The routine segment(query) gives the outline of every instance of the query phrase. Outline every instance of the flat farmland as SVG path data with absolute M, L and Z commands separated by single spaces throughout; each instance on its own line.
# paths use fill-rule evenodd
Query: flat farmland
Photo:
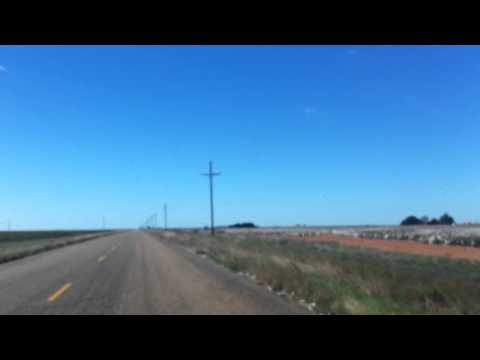
M 460 259 L 473 260 L 480 260 L 480 226 L 370 226 L 342 227 L 326 226 L 324 227 L 277 227 L 250 229 L 224 229 L 225 233 L 236 234 L 255 234 L 263 238 L 270 238 L 278 236 L 286 236 L 293 239 L 315 242 L 336 242 L 344 245 L 368 248 L 391 252 L 430 256 L 441 256 Z
M 8 231 L 0 232 L 0 263 L 18 259 L 27 256 L 36 254 L 41 252 L 92 239 L 99 237 L 110 232 L 108 231 L 91 230 L 81 231 L 65 231 Z

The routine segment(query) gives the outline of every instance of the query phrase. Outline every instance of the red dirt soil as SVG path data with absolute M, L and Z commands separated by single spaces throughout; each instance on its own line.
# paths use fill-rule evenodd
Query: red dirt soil
M 412 254 L 428 256 L 443 256 L 451 258 L 471 260 L 476 261 L 480 261 L 480 248 L 452 245 L 428 244 L 421 243 L 409 240 L 398 240 L 392 239 L 390 240 L 357 238 L 353 237 L 327 234 L 313 237 L 305 237 L 304 239 L 308 241 L 333 241 L 348 246 L 360 247 L 376 249 L 381 251 L 396 252 Z

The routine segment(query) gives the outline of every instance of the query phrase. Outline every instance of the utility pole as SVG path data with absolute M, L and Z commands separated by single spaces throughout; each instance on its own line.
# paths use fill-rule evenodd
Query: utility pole
M 167 205 L 165 202 L 164 207 L 164 230 L 167 230 Z
M 210 216 L 211 224 L 210 228 L 212 237 L 215 233 L 214 224 L 214 212 L 213 191 L 213 177 L 216 176 L 220 175 L 220 173 L 214 173 L 212 169 L 213 168 L 212 163 L 210 160 L 209 165 L 209 173 L 203 174 L 201 175 L 207 176 L 209 177 L 210 193 Z

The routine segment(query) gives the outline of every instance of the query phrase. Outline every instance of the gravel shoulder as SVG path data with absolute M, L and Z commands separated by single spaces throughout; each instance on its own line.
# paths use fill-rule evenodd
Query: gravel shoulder
M 146 308 L 149 313 L 160 314 L 205 314 L 228 315 L 270 315 L 309 314 L 306 310 L 297 304 L 292 303 L 269 292 L 264 288 L 190 251 L 185 248 L 167 240 L 157 238 L 145 233 L 138 233 L 139 238 L 135 243 L 135 256 L 127 284 L 137 290 L 130 289 L 125 292 L 129 295 L 127 313 L 137 314 Z

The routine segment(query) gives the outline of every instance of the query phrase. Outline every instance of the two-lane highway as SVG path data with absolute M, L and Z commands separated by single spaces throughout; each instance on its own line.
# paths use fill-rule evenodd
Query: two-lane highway
M 295 304 L 291 304 L 247 280 L 232 273 L 173 244 L 165 243 L 141 231 L 132 231 L 113 235 L 43 253 L 12 262 L 0 265 L 0 314 L 303 314 L 305 310 Z

